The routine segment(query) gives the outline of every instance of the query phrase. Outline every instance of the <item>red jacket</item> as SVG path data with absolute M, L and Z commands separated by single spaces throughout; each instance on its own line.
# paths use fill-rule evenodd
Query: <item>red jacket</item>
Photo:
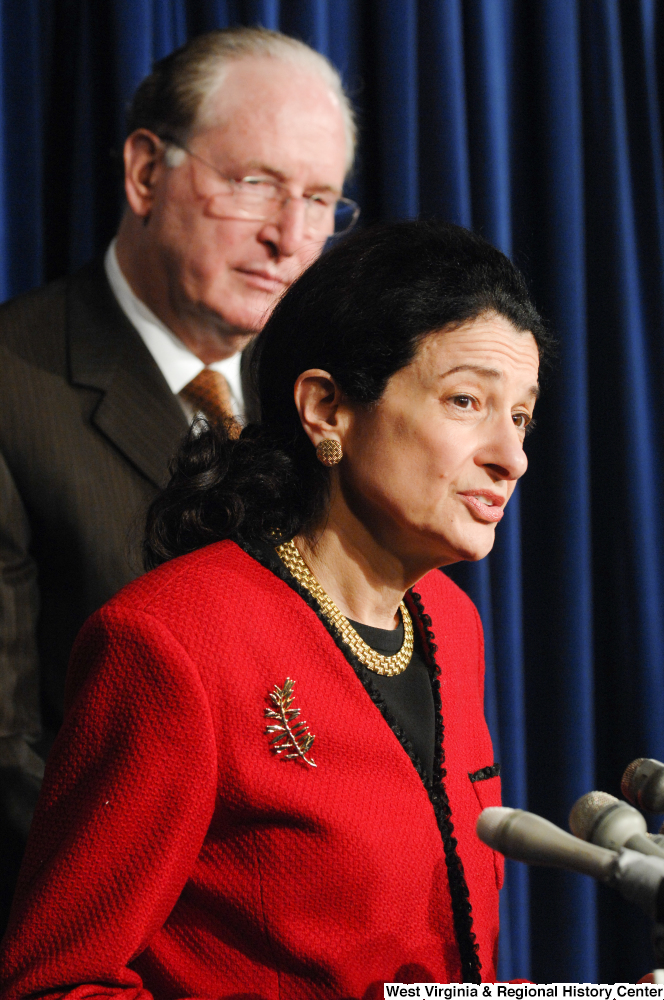
M 483 712 L 483 658 L 481 625 L 470 600 L 442 572 L 429 573 L 417 586 L 437 644 L 444 727 L 444 784 L 427 791 L 406 752 L 330 633 L 297 591 L 233 543 L 221 542 L 171 562 L 129 585 L 90 619 L 79 636 L 70 667 L 67 718 L 50 757 L 0 963 L 3 998 L 115 996 L 141 1000 L 191 997 L 299 1000 L 382 997 L 383 981 L 462 981 L 462 956 L 472 954 L 475 934 L 483 981 L 495 981 L 500 861 L 474 834 L 480 808 L 499 803 L 499 777 L 472 783 L 468 775 L 494 763 Z M 266 731 L 267 694 L 291 676 L 295 701 L 315 738 L 311 751 L 316 767 L 274 755 Z

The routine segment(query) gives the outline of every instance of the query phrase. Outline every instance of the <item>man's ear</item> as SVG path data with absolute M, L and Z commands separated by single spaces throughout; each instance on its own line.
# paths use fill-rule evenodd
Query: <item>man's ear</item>
M 128 203 L 133 213 L 138 216 L 147 219 L 151 213 L 154 202 L 154 185 L 157 172 L 165 168 L 163 161 L 164 146 L 157 136 L 147 129 L 139 129 L 130 134 L 124 143 L 125 190 Z
M 323 439 L 331 439 L 337 441 L 343 446 L 343 440 L 347 428 L 349 415 L 344 395 L 329 373 L 320 369 L 309 369 L 302 373 L 296 381 L 294 389 L 294 400 L 304 430 L 315 448 Z

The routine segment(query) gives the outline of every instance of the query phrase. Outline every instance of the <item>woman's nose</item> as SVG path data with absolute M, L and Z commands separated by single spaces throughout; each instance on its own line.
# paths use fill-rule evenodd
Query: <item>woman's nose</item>
M 491 429 L 486 439 L 476 456 L 477 463 L 490 468 L 500 479 L 511 480 L 517 480 L 525 473 L 528 465 L 528 460 L 523 448 L 523 434 L 514 423 L 511 413 L 505 417 L 492 422 Z

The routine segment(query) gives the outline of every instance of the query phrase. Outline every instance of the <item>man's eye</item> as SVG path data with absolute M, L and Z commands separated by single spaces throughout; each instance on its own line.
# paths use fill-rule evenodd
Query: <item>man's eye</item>
M 330 193 L 317 193 L 306 196 L 309 201 L 326 208 L 331 208 L 336 202 L 338 200 L 336 196 Z
M 249 187 L 255 187 L 262 186 L 266 188 L 275 186 L 273 182 L 266 178 L 248 176 L 240 179 L 237 183 Z

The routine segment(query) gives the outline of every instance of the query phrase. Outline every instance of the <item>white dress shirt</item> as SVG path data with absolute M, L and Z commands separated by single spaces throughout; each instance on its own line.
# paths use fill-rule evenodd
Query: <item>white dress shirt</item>
M 121 308 L 142 339 L 160 369 L 173 393 L 178 394 L 206 365 L 187 348 L 184 344 L 135 294 L 121 271 L 116 254 L 116 240 L 112 239 L 104 259 L 105 272 L 112 290 Z M 229 387 L 234 415 L 244 417 L 244 405 L 240 369 L 241 351 L 228 358 L 207 366 L 225 376 Z M 179 401 L 188 417 L 194 416 L 186 402 L 179 397 Z

